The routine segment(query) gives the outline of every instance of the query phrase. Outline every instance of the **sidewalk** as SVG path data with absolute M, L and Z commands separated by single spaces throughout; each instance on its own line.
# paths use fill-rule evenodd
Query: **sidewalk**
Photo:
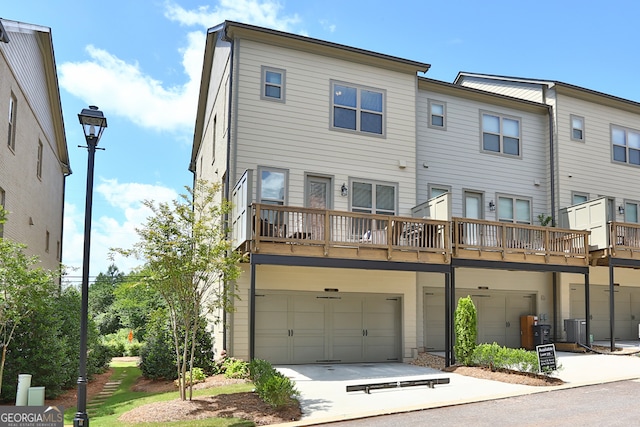
M 288 426 L 298 426 L 319 424 L 327 422 L 470 403 L 602 383 L 640 378 L 640 357 L 632 355 L 610 355 L 557 352 L 559 369 L 556 375 L 566 383 L 558 386 L 540 387 L 512 384 L 474 378 L 428 368 L 399 363 L 327 365 L 295 365 L 277 366 L 278 370 L 294 380 L 297 388 L 301 393 L 300 401 L 304 415 L 300 421 L 282 424 Z M 449 378 L 450 384 L 436 385 L 433 389 L 423 386 L 375 390 L 368 394 L 364 392 L 346 392 L 347 385 L 410 380 L 427 378 Z M 634 348 L 625 348 L 629 353 Z

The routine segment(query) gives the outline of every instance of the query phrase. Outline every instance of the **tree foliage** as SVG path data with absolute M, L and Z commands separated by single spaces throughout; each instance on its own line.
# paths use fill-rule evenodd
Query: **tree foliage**
M 7 350 L 15 335 L 16 329 L 23 321 L 29 318 L 46 306 L 47 298 L 58 290 L 54 280 L 55 274 L 51 272 L 38 267 L 39 261 L 37 257 L 30 257 L 25 254 L 25 246 L 0 237 L 0 344 L 2 351 L 0 362 L 0 391 L 1 389 Z
M 201 326 L 200 317 L 216 310 L 230 310 L 236 288 L 233 284 L 240 273 L 239 264 L 241 255 L 233 251 L 223 221 L 224 216 L 230 212 L 230 203 L 219 196 L 221 185 L 198 181 L 192 189 L 187 187 L 187 193 L 170 203 L 143 202 L 153 213 L 137 231 L 140 239 L 131 250 L 115 249 L 116 252 L 129 256 L 136 256 L 145 261 L 145 268 L 148 273 L 147 283 L 159 292 L 166 303 L 170 318 L 178 378 L 185 378 L 188 364 L 192 369 L 196 351 L 197 333 Z M 182 400 L 186 399 L 185 385 L 180 383 L 180 393 Z
M 459 299 L 454 315 L 455 341 L 455 355 L 458 362 L 467 365 L 471 364 L 473 352 L 477 344 L 477 313 L 476 308 L 470 296 Z

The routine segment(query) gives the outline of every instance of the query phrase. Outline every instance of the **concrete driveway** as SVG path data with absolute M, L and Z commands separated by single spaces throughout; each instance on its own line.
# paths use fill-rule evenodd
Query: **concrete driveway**
M 402 412 L 490 400 L 560 389 L 630 379 L 640 378 L 640 357 L 629 355 L 605 355 L 556 352 L 560 369 L 555 375 L 566 382 L 562 386 L 540 387 L 504 383 L 495 381 L 478 379 L 457 374 L 401 363 L 291 365 L 277 365 L 277 369 L 296 382 L 296 387 L 301 393 L 300 401 L 304 413 L 302 420 L 285 425 L 309 425 L 332 421 Z M 363 391 L 347 393 L 346 386 L 351 385 L 413 380 L 430 378 L 449 378 L 449 384 L 437 385 L 433 388 L 425 386 L 394 388 L 374 390 L 369 395 Z

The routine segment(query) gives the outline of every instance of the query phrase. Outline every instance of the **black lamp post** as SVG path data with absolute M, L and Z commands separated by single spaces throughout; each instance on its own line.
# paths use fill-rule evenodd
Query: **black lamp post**
M 88 290 L 91 228 L 94 162 L 95 153 L 98 143 L 107 124 L 106 119 L 101 111 L 95 106 L 91 106 L 87 109 L 83 109 L 78 116 L 83 128 L 88 150 L 88 157 L 85 212 L 83 263 L 81 297 L 80 350 L 80 356 L 77 401 L 77 411 L 73 421 L 74 427 L 88 427 L 89 422 L 86 410 L 87 400 L 87 352 L 88 318 Z

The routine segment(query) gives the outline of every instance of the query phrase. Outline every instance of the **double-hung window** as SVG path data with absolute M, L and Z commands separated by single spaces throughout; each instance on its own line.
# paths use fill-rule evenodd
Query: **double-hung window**
M 532 216 L 531 207 L 531 199 L 529 198 L 513 196 L 502 195 L 498 197 L 497 215 L 499 221 L 523 224 L 532 224 L 531 218 Z
M 635 165 L 640 165 L 640 131 L 621 127 L 619 126 L 611 126 L 612 153 L 613 161 Z
M 512 117 L 508 117 L 497 114 L 481 112 L 482 138 L 482 150 L 488 152 L 494 152 L 514 156 L 521 156 L 521 142 L 520 119 Z
M 428 99 L 429 119 L 428 126 L 432 128 L 441 129 L 446 129 L 446 103 Z
M 8 146 L 11 150 L 15 150 L 15 142 L 16 126 L 17 104 L 17 100 L 15 95 L 12 92 L 9 100 L 8 121 L 8 137 L 7 142 Z
M 261 67 L 262 81 L 261 98 L 263 99 L 281 102 L 285 102 L 285 79 L 286 75 L 285 70 L 263 66 Z
M 571 126 L 571 139 L 575 141 L 584 142 L 584 118 L 578 116 L 572 115 L 570 116 Z
M 288 177 L 288 170 L 264 167 L 258 167 L 259 176 L 258 183 L 259 202 L 263 204 L 285 206 L 286 200 Z M 279 227 L 278 232 L 284 232 L 284 216 L 282 211 L 265 209 L 261 214 L 261 219 L 272 226 Z
M 352 181 L 351 186 L 351 210 L 354 212 L 388 215 L 395 215 L 396 211 L 395 200 L 396 188 L 394 185 L 363 181 Z
M 351 84 L 336 82 L 331 81 L 331 88 L 332 92 L 331 125 L 331 129 L 341 129 L 377 135 L 385 135 L 385 91 Z

